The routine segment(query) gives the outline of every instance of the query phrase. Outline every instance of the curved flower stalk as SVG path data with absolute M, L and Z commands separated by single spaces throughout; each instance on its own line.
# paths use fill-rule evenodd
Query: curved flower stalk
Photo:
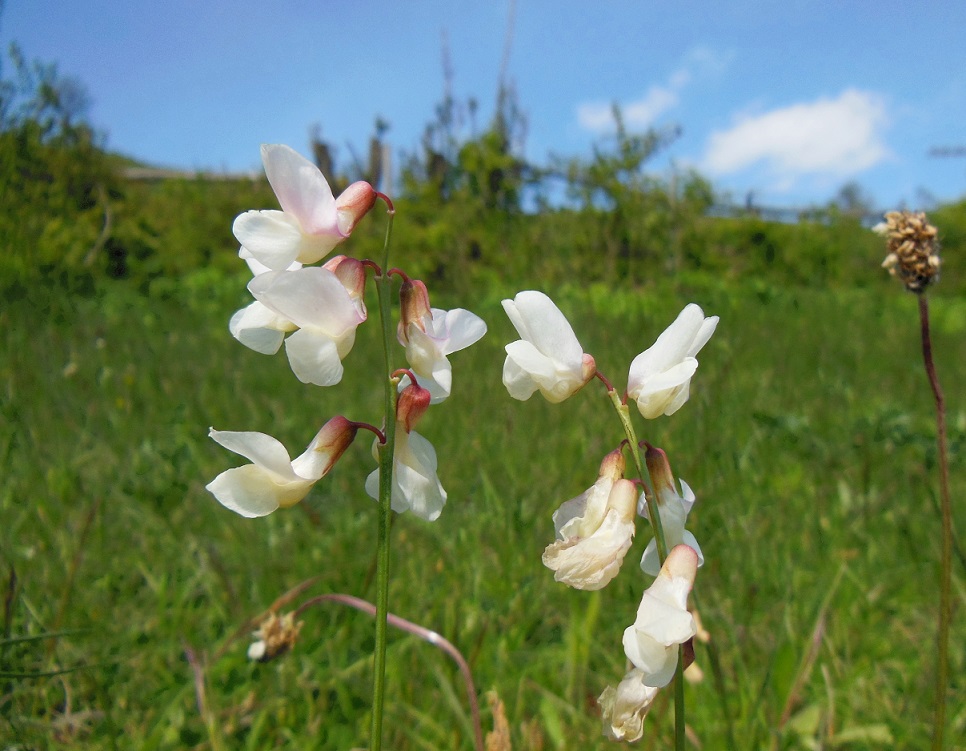
M 612 740 L 630 742 L 638 741 L 643 736 L 643 722 L 659 690 L 657 687 L 648 686 L 643 681 L 644 671 L 633 667 L 616 688 L 609 686 L 602 692 L 597 701 L 601 711 L 604 735 Z
M 321 386 L 330 386 L 340 382 L 343 374 L 342 360 L 353 347 L 356 328 L 366 320 L 367 314 L 361 296 L 348 289 L 336 273 L 325 267 L 311 267 L 292 271 L 268 272 L 254 277 L 248 287 L 253 296 L 270 311 L 295 325 L 298 329 L 285 340 L 286 353 L 293 371 L 300 381 Z M 339 266 L 345 265 L 352 259 L 348 259 Z
M 635 400 L 642 415 L 647 419 L 673 414 L 688 400 L 690 380 L 698 366 L 696 355 L 711 337 L 719 320 L 718 316 L 706 317 L 698 305 L 691 303 L 685 307 L 675 320 L 658 338 L 652 346 L 634 358 L 629 369 L 627 397 Z
M 327 474 L 352 442 L 358 427 L 340 415 L 327 422 L 300 456 L 292 460 L 283 444 L 273 437 L 259 432 L 209 431 L 209 436 L 222 446 L 249 459 L 253 463 L 221 472 L 206 488 L 222 505 L 245 517 L 258 517 L 267 515 L 278 509 L 293 506 L 304 498 L 316 482 Z
M 399 514 L 410 510 L 417 516 L 427 521 L 434 521 L 439 517 L 448 496 L 437 476 L 438 461 L 434 447 L 426 438 L 413 430 L 414 425 L 430 405 L 430 392 L 417 384 L 410 383 L 398 397 L 396 414 L 397 426 L 403 429 L 396 432 L 393 459 L 391 509 Z M 375 500 L 379 500 L 379 470 L 375 469 L 366 479 L 365 487 L 367 494 Z M 378 440 L 373 445 L 373 454 L 378 462 Z
M 645 685 L 658 688 L 667 685 L 674 675 L 678 658 L 678 645 L 684 644 L 696 634 L 696 626 L 693 616 L 687 611 L 687 599 L 694 582 L 697 570 L 697 553 L 687 545 L 679 545 L 671 550 L 656 579 L 644 594 L 634 624 L 625 630 L 623 640 L 625 654 L 634 666 L 643 672 L 642 680 Z
M 452 389 L 452 367 L 447 356 L 470 346 L 480 340 L 487 331 L 486 323 L 473 313 L 463 309 L 444 310 L 430 307 L 428 294 L 424 282 L 408 279 L 403 282 L 400 292 L 401 316 L 397 333 L 398 340 L 406 349 L 406 358 L 420 386 L 426 388 L 431 393 L 431 403 L 437 404 L 449 396 Z M 409 382 L 408 375 L 400 382 L 400 388 L 405 388 Z
M 532 290 L 518 293 L 513 300 L 502 300 L 503 308 L 522 339 L 505 345 L 507 355 L 503 371 L 503 382 L 512 398 L 526 401 L 537 389 L 550 403 L 559 403 L 570 397 L 591 379 L 597 371 L 593 356 L 584 353 L 567 319 L 546 294 Z
M 685 529 L 686 518 L 695 502 L 696 498 L 692 490 L 684 480 L 679 480 L 682 492 L 678 493 L 667 457 L 663 450 L 648 445 L 645 458 L 653 483 L 664 536 L 668 549 L 683 544 L 693 549 L 697 555 L 698 567 L 704 564 L 704 556 L 693 534 Z M 656 539 L 652 539 L 645 550 L 641 562 L 641 567 L 644 572 L 652 576 L 658 576 L 661 567 Z M 638 514 L 648 519 L 648 506 L 642 492 L 638 504 Z
M 553 516 L 558 539 L 544 550 L 542 561 L 553 572 L 555 580 L 581 590 L 595 590 L 603 588 L 616 576 L 633 539 L 637 492 L 636 486 L 631 481 L 622 479 L 625 463 L 622 452 L 617 450 L 607 455 L 602 462 L 597 482 L 581 495 L 562 504 Z
M 294 262 L 310 264 L 321 260 L 349 235 L 361 217 L 371 209 L 376 199 L 376 192 L 368 183 L 358 182 L 349 186 L 339 198 L 335 199 L 325 178 L 316 166 L 288 146 L 265 144 L 260 148 L 266 175 L 278 199 L 282 210 L 251 210 L 240 215 L 234 220 L 233 231 L 236 238 L 253 257 L 273 271 L 285 270 Z

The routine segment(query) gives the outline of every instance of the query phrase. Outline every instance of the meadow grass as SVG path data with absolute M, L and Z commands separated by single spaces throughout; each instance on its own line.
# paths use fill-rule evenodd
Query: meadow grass
M 368 438 L 361 438 L 300 506 L 260 520 L 246 520 L 222 508 L 203 488 L 218 472 L 243 462 L 207 439 L 207 428 L 268 431 L 298 453 L 333 414 L 378 423 L 380 346 L 376 326 L 361 327 L 342 385 L 325 390 L 298 384 L 283 358 L 253 354 L 228 336 L 226 318 L 245 301 L 244 279 L 199 273 L 147 296 L 118 283 L 83 297 L 35 287 L 8 298 L 0 312 L 0 573 L 3 595 L 0 653 L 0 749 L 354 748 L 366 745 L 374 623 L 364 614 L 330 605 L 310 609 L 295 651 L 266 665 L 247 661 L 247 623 L 290 588 L 316 577 L 301 599 L 327 591 L 374 597 L 376 506 L 362 489 L 373 466 Z M 628 364 L 693 300 L 722 321 L 702 355 L 690 402 L 672 419 L 637 423 L 641 436 L 666 449 L 675 470 L 699 497 L 689 522 L 708 560 L 698 575 L 694 599 L 712 642 L 696 646 L 704 681 L 687 686 L 688 725 L 704 748 L 818 748 L 926 748 L 929 742 L 937 580 L 938 528 L 931 400 L 919 360 L 915 300 L 884 283 L 863 289 L 779 288 L 760 281 L 720 282 L 698 278 L 635 291 L 597 286 L 548 289 L 603 372 L 623 388 Z M 594 698 L 624 675 L 621 631 L 631 623 L 647 581 L 636 566 L 649 535 L 638 537 L 617 580 L 599 593 L 576 592 L 554 582 L 539 557 L 553 536 L 552 510 L 593 483 L 601 457 L 623 436 L 598 381 L 562 405 L 511 401 L 500 383 L 504 344 L 516 337 L 498 305 L 518 289 L 495 286 L 456 301 L 434 297 L 434 305 L 470 307 L 487 321 L 491 333 L 479 344 L 454 356 L 454 394 L 419 425 L 437 448 L 448 504 L 435 524 L 404 515 L 394 520 L 391 610 L 441 633 L 465 652 L 480 691 L 494 690 L 505 703 L 517 749 L 605 749 Z M 385 745 L 397 749 L 471 749 L 469 714 L 458 672 L 448 658 L 412 636 L 390 631 Z M 966 301 L 933 297 L 937 368 L 948 387 L 953 489 L 964 487 L 966 472 L 958 459 L 966 434 L 966 409 L 954 386 L 966 378 Z M 948 738 L 966 738 L 966 626 L 961 616 L 953 622 Z M 642 750 L 672 747 L 671 692 L 665 692 L 647 721 Z M 960 548 L 953 573 L 955 602 L 962 614 L 965 568 Z M 959 503 L 955 522 L 966 529 L 966 509 Z

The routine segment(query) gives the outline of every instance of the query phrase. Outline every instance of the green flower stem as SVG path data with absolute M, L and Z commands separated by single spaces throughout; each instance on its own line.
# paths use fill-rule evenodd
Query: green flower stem
M 385 442 L 378 445 L 379 467 L 379 507 L 377 563 L 376 622 L 374 658 L 373 693 L 370 751 L 381 751 L 382 727 L 386 677 L 386 655 L 389 607 L 390 535 L 392 517 L 391 500 L 393 481 L 393 465 L 396 423 L 397 382 L 391 375 L 394 371 L 391 346 L 392 338 L 392 281 L 389 272 L 389 253 L 394 212 L 390 209 L 385 241 L 381 274 L 375 278 L 379 307 L 383 344 L 385 372 L 384 404 L 385 414 Z
M 949 485 L 948 445 L 945 403 L 932 355 L 931 339 L 927 298 L 925 294 L 918 294 L 923 360 L 933 394 L 936 408 L 937 437 L 940 479 L 940 504 L 942 531 L 941 540 L 940 577 L 940 598 L 937 641 L 937 660 L 932 748 L 936 751 L 942 751 L 944 744 L 948 679 L 948 654 L 952 613 L 951 582 L 952 554 L 953 541 L 951 503 Z
M 663 564 L 669 552 L 667 546 L 658 506 L 657 499 L 654 495 L 654 484 L 640 453 L 640 448 L 630 416 L 628 407 L 621 399 L 616 390 L 609 388 L 608 394 L 616 410 L 624 429 L 639 476 L 644 481 L 651 492 L 645 494 L 648 511 L 648 518 L 654 533 L 660 563 Z M 683 665 L 683 647 L 679 647 L 677 665 L 674 682 L 675 694 L 675 751 L 685 751 L 685 719 Z

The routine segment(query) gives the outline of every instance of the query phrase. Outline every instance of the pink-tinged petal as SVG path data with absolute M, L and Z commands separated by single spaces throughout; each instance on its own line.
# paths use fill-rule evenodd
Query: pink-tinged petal
M 324 332 L 334 339 L 342 336 L 365 320 L 365 315 L 354 302 L 348 292 L 334 273 L 324 268 L 310 267 L 288 272 L 265 273 L 252 279 L 247 287 L 255 298 L 280 315 L 304 329 L 313 328 Z
M 530 342 L 543 354 L 563 364 L 580 363 L 583 353 L 581 346 L 566 318 L 549 297 L 542 292 L 534 291 L 524 291 L 517 294 L 513 301 L 503 300 L 503 308 L 522 338 Z
M 256 465 L 274 474 L 282 481 L 296 481 L 301 479 L 292 470 L 290 456 L 284 445 L 272 436 L 260 432 L 250 431 L 219 431 L 209 428 L 209 437 L 227 449 L 248 459 Z
M 344 371 L 336 342 L 325 334 L 311 329 L 303 328 L 288 337 L 285 342 L 286 353 L 292 370 L 301 382 L 322 386 L 331 386 L 340 382 Z
M 279 316 L 261 303 L 257 301 L 235 313 L 229 323 L 229 329 L 233 337 L 249 348 L 257 352 L 270 355 L 276 353 L 281 345 L 285 332 L 295 330 L 295 325 Z
M 335 198 L 325 178 L 316 166 L 288 146 L 266 144 L 261 147 L 262 159 L 268 179 L 283 210 L 294 217 L 306 234 L 343 234 L 339 232 Z
M 358 427 L 342 416 L 337 416 L 332 418 L 321 428 L 305 451 L 292 462 L 293 471 L 299 476 L 314 482 L 325 476 L 331 469 L 355 438 Z
M 284 270 L 291 266 L 299 257 L 303 240 L 303 235 L 297 221 L 291 216 L 280 211 L 266 210 L 262 211 L 248 211 L 237 216 L 233 224 L 233 232 L 236 238 L 255 260 L 273 270 Z

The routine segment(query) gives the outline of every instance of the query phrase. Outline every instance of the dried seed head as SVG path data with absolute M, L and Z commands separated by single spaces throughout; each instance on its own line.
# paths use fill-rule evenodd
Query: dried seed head
M 930 284 L 938 281 L 940 261 L 936 227 L 929 224 L 923 212 L 895 211 L 885 213 L 885 221 L 877 225 L 872 229 L 886 238 L 888 254 L 882 265 L 890 274 L 899 278 L 909 291 L 920 293 Z
M 303 623 L 294 621 L 294 613 L 285 614 L 280 619 L 275 613 L 271 613 L 253 634 L 257 640 L 248 648 L 248 657 L 253 660 L 267 662 L 288 651 L 294 645 Z

